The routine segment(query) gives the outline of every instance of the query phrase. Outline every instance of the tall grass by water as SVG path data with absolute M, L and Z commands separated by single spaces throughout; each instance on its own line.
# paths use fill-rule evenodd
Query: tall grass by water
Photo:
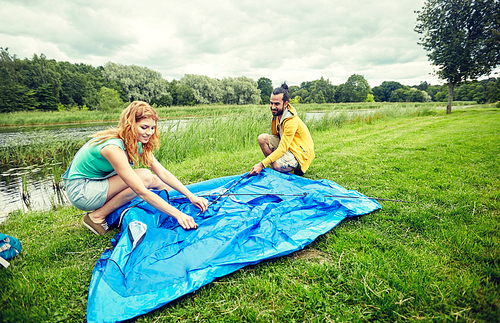
M 79 123 L 98 122 L 107 122 L 119 120 L 121 109 L 117 109 L 109 111 L 82 111 L 78 110 L 66 111 L 51 111 L 45 112 L 39 111 L 0 113 L 0 126 L 42 125 L 51 124 Z M 155 108 L 161 118 L 170 119 L 186 117 L 216 116 L 218 115 L 247 113 L 258 107 L 269 107 L 266 105 L 218 105 L 214 104 L 210 105 L 183 106 L 163 107 Z M 357 103 L 336 103 L 314 104 L 300 104 L 296 105 L 302 112 L 311 111 L 321 111 L 362 109 L 399 108 L 410 108 L 421 107 L 436 108 L 438 107 L 445 108 L 446 103 L 440 102 L 412 103 L 414 102 L 389 103 L 387 102 L 359 102 Z M 474 102 L 463 102 L 457 101 L 452 103 L 454 107 L 467 106 L 477 104 Z
M 53 141 L 38 140 L 26 145 L 20 145 L 16 144 L 0 147 L 0 166 L 25 166 L 35 164 L 43 164 L 55 162 L 61 162 L 66 163 L 71 160 L 74 155 L 78 150 L 89 138 L 85 138 L 72 140 L 57 140 L 55 137 Z

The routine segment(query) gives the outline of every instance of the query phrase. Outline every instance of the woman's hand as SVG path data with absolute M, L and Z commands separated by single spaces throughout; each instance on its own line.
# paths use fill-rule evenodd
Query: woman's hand
M 179 214 L 181 215 L 176 216 L 176 219 L 183 229 L 187 230 L 192 229 L 197 229 L 198 227 L 197 223 L 194 221 L 193 217 L 190 216 L 183 213 Z M 191 203 L 192 203 L 198 207 L 203 212 L 207 211 L 208 206 L 208 202 L 205 198 L 194 196 L 190 198 Z
M 208 206 L 208 201 L 204 198 L 195 196 L 191 198 L 190 199 L 191 203 L 198 207 L 202 212 L 205 212 L 207 210 Z
M 197 223 L 194 221 L 193 217 L 190 216 L 183 213 L 180 214 L 175 217 L 181 227 L 186 230 L 193 229 L 197 229 L 198 227 Z

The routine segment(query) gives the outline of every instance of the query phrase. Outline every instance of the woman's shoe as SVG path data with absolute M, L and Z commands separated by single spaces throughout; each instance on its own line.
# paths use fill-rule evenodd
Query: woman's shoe
M 109 227 L 105 219 L 102 223 L 97 223 L 93 222 L 89 216 L 89 213 L 87 213 L 83 220 L 83 224 L 88 228 L 94 233 L 97 235 L 103 235 L 107 233 L 109 229 Z

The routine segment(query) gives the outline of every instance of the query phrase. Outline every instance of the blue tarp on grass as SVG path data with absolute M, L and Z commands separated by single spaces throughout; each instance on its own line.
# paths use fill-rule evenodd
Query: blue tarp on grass
M 289 174 L 282 174 L 266 168 L 260 175 L 251 177 L 235 175 L 188 185 L 189 190 L 197 195 L 206 195 L 210 203 L 234 184 L 228 192 L 236 195 L 223 196 L 204 213 L 198 215 L 199 210 L 178 192 L 171 192 L 169 198 L 173 206 L 194 217 L 199 226 L 197 230 L 183 230 L 176 220 L 159 211 L 140 199 L 136 199 L 108 216 L 108 222 L 121 226 L 121 232 L 112 239 L 114 249 L 105 251 L 94 269 L 89 289 L 87 316 L 88 322 L 119 322 L 150 312 L 221 277 L 248 265 L 257 263 L 263 260 L 286 255 L 301 249 L 336 226 L 344 218 L 366 214 L 381 208 L 381 204 L 366 198 L 350 198 L 325 197 L 329 195 L 364 196 L 356 191 L 349 191 L 329 180 L 316 181 Z M 167 199 L 166 192 L 157 192 L 162 198 Z

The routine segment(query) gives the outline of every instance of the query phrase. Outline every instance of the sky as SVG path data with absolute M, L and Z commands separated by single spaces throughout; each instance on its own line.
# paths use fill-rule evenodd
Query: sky
M 419 36 L 414 30 L 417 15 L 414 11 L 423 8 L 424 0 L 350 0 L 290 0 L 286 1 L 262 0 L 72 0 L 0 0 L 0 47 L 8 48 L 10 54 L 22 59 L 44 54 L 49 59 L 102 66 L 108 62 L 145 67 L 160 72 L 166 80 L 180 79 L 186 74 L 206 75 L 212 78 L 219 78 L 246 76 L 256 81 L 261 77 L 269 78 L 276 87 L 285 81 L 290 85 L 298 85 L 302 82 L 316 80 L 322 77 L 335 85 L 343 83 L 353 74 L 363 75 L 371 87 L 378 86 L 384 81 L 396 81 L 406 85 L 417 85 L 424 81 L 434 85 L 444 83 L 432 75 L 433 69 L 422 46 L 417 44 Z

